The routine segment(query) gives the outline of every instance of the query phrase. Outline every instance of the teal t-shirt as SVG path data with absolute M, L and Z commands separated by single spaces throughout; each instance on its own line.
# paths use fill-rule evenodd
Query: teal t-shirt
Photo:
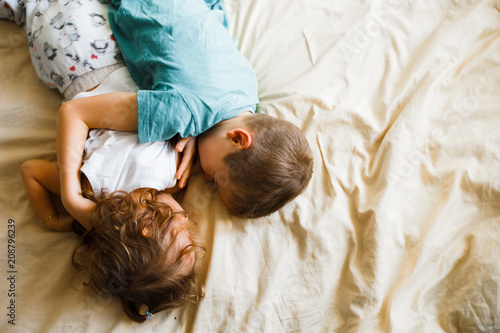
M 247 60 L 237 49 L 237 42 L 231 38 L 226 28 L 227 24 L 221 0 L 121 0 L 112 0 L 109 12 L 110 24 L 125 61 L 133 77 L 140 89 L 137 95 L 139 121 L 138 126 L 140 142 L 167 140 L 179 133 L 182 137 L 197 136 L 221 121 L 232 118 L 246 110 L 254 112 L 258 101 L 257 81 L 255 73 Z

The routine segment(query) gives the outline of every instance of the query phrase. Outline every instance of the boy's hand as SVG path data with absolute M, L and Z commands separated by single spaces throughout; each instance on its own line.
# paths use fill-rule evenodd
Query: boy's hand
M 187 137 L 179 140 L 176 145 L 176 149 L 178 152 L 182 152 L 182 160 L 180 164 L 175 177 L 179 180 L 178 184 L 180 188 L 184 188 L 190 176 L 192 168 L 194 164 L 196 152 L 196 137 Z

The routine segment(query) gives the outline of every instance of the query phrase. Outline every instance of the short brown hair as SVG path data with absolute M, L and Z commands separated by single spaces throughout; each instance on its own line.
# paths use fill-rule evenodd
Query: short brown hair
M 118 191 L 99 199 L 93 216 L 94 228 L 84 234 L 81 245 L 75 251 L 73 257 L 73 265 L 78 269 L 85 272 L 89 281 L 85 285 L 91 286 L 96 292 L 110 296 L 118 296 L 128 317 L 137 322 L 142 322 L 147 318 L 139 311 L 142 304 L 146 305 L 150 312 L 154 314 L 164 310 L 179 307 L 189 302 L 195 302 L 203 297 L 203 289 L 193 270 L 188 276 L 178 273 L 183 257 L 194 251 L 197 263 L 203 257 L 205 250 L 196 224 L 189 220 L 188 228 L 192 244 L 184 248 L 179 248 L 176 243 L 177 233 L 171 222 L 173 216 L 185 212 L 173 212 L 169 206 L 156 200 L 158 191 L 152 189 L 145 189 L 138 198 L 127 193 Z M 151 225 L 149 237 L 142 237 L 142 231 L 147 225 Z M 167 235 L 171 235 L 170 242 L 165 242 Z
M 278 210 L 302 192 L 307 186 L 311 178 L 313 170 L 313 161 L 312 152 L 305 137 L 298 127 L 288 121 L 262 114 L 257 114 L 245 118 L 245 123 L 252 132 L 253 140 L 249 148 L 228 155 L 225 159 L 228 170 L 229 181 L 231 188 L 231 195 L 227 199 L 228 209 L 232 214 L 243 217 L 254 218 L 268 215 Z

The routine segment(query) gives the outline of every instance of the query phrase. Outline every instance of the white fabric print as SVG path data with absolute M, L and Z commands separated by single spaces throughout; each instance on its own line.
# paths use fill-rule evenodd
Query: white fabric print
M 32 61 L 39 77 L 50 87 L 59 89 L 62 94 L 75 78 L 97 69 L 123 62 L 121 54 L 116 44 L 107 18 L 108 14 L 108 6 L 105 1 L 86 0 L 0 0 L 0 17 L 12 20 L 19 24 L 24 25 L 27 33 Z

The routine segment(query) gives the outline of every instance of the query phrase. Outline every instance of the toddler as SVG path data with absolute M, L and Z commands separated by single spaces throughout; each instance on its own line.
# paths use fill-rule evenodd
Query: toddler
M 73 263 L 76 268 L 86 273 L 88 284 L 98 292 L 119 297 L 126 314 L 135 321 L 140 322 L 152 318 L 155 313 L 198 301 L 203 295 L 202 286 L 195 273 L 196 267 L 203 258 L 205 250 L 197 225 L 191 221 L 171 194 L 179 191 L 175 176 L 179 161 L 179 154 L 168 141 L 139 145 L 137 133 L 105 130 L 91 130 L 85 146 L 84 164 L 81 168 L 81 191 L 86 198 L 95 205 L 87 219 L 79 220 L 87 231 L 83 236 L 82 243 L 75 252 Z M 58 214 L 50 194 L 60 194 L 59 164 L 41 160 L 31 160 L 22 164 L 21 171 L 29 201 L 44 225 L 54 230 L 70 231 L 74 221 L 70 215 Z M 137 87 L 130 76 L 127 67 L 123 67 L 110 74 L 96 89 L 76 95 L 75 99 L 116 91 L 137 91 Z
M 81 191 L 86 198 L 96 205 L 88 218 L 80 221 L 87 231 L 73 256 L 73 263 L 76 268 L 86 273 L 88 284 L 98 292 L 119 297 L 125 312 L 132 320 L 139 322 L 152 318 L 155 313 L 198 301 L 203 295 L 202 286 L 195 273 L 196 267 L 204 257 L 205 249 L 196 223 L 188 219 L 186 214 L 171 194 L 177 192 L 175 170 L 179 163 L 178 154 L 169 142 L 156 142 L 139 146 L 137 133 L 102 130 L 92 130 L 86 143 L 84 163 L 81 169 L 82 186 Z M 51 199 L 50 193 L 59 194 L 59 164 L 41 160 L 31 160 L 22 164 L 21 171 L 29 201 L 44 224 L 54 230 L 66 231 L 71 229 L 73 221 L 70 215 L 59 215 Z M 137 87 L 124 67 L 110 75 L 93 92 L 83 93 L 74 98 L 84 97 L 118 89 L 125 91 L 134 91 Z

